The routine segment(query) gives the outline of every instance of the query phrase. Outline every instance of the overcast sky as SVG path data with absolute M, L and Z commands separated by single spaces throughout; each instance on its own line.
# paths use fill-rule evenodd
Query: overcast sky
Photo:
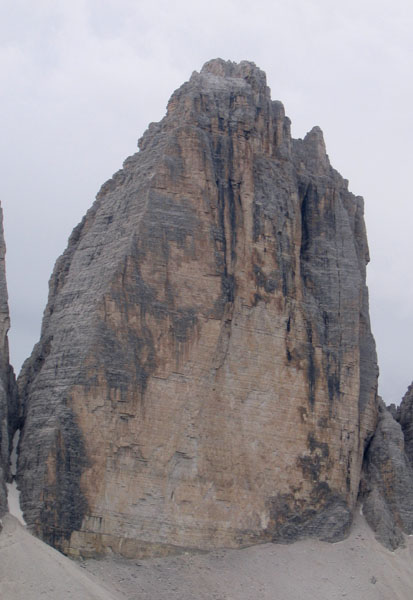
M 266 72 L 273 99 L 281 99 L 292 122 L 293 137 L 301 137 L 316 124 L 322 128 L 331 162 L 349 182 L 352 192 L 364 196 L 371 260 L 368 270 L 372 324 L 377 344 L 381 374 L 379 388 L 386 402 L 399 402 L 413 376 L 411 344 L 413 328 L 412 227 L 413 115 L 413 2 L 409 0 L 347 0 L 341 3 L 330 0 L 168 0 L 0 0 L 0 163 L 1 167 L 0 198 L 3 206 L 7 253 L 7 271 L 12 324 L 10 339 L 12 361 L 17 371 L 39 337 L 41 318 L 47 299 L 47 284 L 55 261 L 65 248 L 69 234 L 91 204 L 99 188 L 136 149 L 136 142 L 150 122 L 162 119 L 169 96 L 208 60 L 217 57 L 234 60 L 252 60 Z

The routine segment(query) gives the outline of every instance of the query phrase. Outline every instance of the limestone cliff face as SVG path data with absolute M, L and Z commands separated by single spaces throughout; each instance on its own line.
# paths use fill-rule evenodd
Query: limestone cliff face
M 10 478 L 9 463 L 9 453 L 17 408 L 16 397 L 16 387 L 14 373 L 9 363 L 9 354 L 7 334 L 10 326 L 10 322 L 5 267 L 5 259 L 6 249 L 3 230 L 3 214 L 0 206 L 0 517 L 7 509 L 7 496 L 5 483 Z
M 349 193 L 346 181 L 330 166 L 320 129 L 315 128 L 302 140 L 292 140 L 282 104 L 271 100 L 264 73 L 249 62 L 235 63 L 213 60 L 172 95 L 164 120 L 150 126 L 140 142 L 140 152 L 125 161 L 123 169 L 102 187 L 94 204 L 70 238 L 67 250 L 56 263 L 39 341 L 19 378 L 25 412 L 19 463 L 19 484 L 26 521 L 40 536 L 67 552 L 87 555 L 111 550 L 129 556 L 167 552 L 176 547 L 207 548 L 242 545 L 263 540 L 293 540 L 310 534 L 333 541 L 347 532 L 358 491 L 363 452 L 377 421 L 375 345 L 370 331 L 365 271 L 368 255 L 361 198 Z

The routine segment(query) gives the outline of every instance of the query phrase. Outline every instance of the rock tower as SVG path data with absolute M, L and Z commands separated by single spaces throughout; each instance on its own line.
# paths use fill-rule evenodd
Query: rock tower
M 164 120 L 151 124 L 139 143 L 140 150 L 103 186 L 82 222 L 76 227 L 53 272 L 40 340 L 25 364 L 19 381 L 24 422 L 18 472 L 25 518 L 32 529 L 50 543 L 71 554 L 94 555 L 110 550 L 129 556 L 161 554 L 180 548 L 236 547 L 266 540 L 292 541 L 308 534 L 335 541 L 347 533 L 358 493 L 363 453 L 376 425 L 378 411 L 376 395 L 377 372 L 375 346 L 370 330 L 365 272 L 368 255 L 362 200 L 349 192 L 347 182 L 330 165 L 320 128 L 314 127 L 303 140 L 291 139 L 290 123 L 280 102 L 272 101 L 264 73 L 251 62 L 232 63 L 218 59 L 209 62 L 172 95 Z

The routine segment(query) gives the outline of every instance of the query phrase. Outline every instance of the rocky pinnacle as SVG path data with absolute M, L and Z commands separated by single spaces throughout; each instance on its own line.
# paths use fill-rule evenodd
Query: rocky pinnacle
M 400 405 L 397 409 L 393 406 L 386 410 L 383 401 L 379 406 L 380 410 L 378 426 L 365 454 L 361 492 L 360 496 L 363 503 L 363 512 L 368 522 L 376 534 L 376 538 L 387 547 L 392 550 L 404 544 L 404 534 L 413 535 L 413 385 L 412 383 L 408 389 Z
M 236 547 L 267 540 L 290 541 L 311 535 L 334 542 L 347 534 L 357 498 L 364 451 L 376 427 L 378 413 L 376 352 L 370 329 L 365 274 L 368 252 L 361 198 L 349 192 L 347 182 L 331 167 L 320 128 L 315 127 L 301 140 L 291 139 L 290 123 L 280 102 L 271 100 L 264 73 L 251 62 L 232 63 L 218 59 L 209 62 L 172 95 L 164 120 L 151 124 L 139 143 L 140 150 L 101 188 L 91 209 L 72 233 L 67 248 L 54 267 L 40 338 L 19 377 L 24 425 L 21 438 L 18 475 L 25 518 L 33 532 L 69 554 L 89 556 L 112 551 L 129 557 L 162 554 L 182 548 Z

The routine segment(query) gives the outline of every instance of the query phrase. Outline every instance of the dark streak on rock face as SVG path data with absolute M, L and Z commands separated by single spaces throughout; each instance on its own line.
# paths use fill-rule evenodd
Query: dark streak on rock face
M 217 190 L 217 221 L 212 228 L 215 245 L 216 267 L 221 276 L 222 297 L 215 307 L 222 316 L 227 303 L 233 303 L 235 296 L 235 286 L 234 269 L 237 258 L 236 248 L 237 242 L 237 229 L 242 226 L 242 220 L 239 193 L 236 198 L 233 181 L 233 145 L 230 126 L 220 118 L 220 127 L 227 135 L 218 137 L 216 144 L 213 150 L 213 166 Z
M 116 308 L 117 314 L 122 315 L 122 323 L 115 329 L 106 316 L 100 320 L 97 332 L 97 347 L 94 353 L 97 369 L 103 368 L 108 386 L 108 390 L 118 390 L 122 399 L 132 390 L 139 390 L 143 400 L 149 377 L 155 372 L 157 365 L 157 351 L 153 333 L 147 321 L 149 316 L 154 317 L 158 322 L 170 322 L 169 331 L 176 345 L 176 352 L 179 353 L 179 345 L 185 343 L 196 326 L 198 321 L 195 308 L 177 308 L 173 291 L 165 278 L 166 292 L 166 301 L 159 300 L 156 292 L 149 283 L 144 280 L 140 271 L 139 260 L 145 255 L 156 254 L 156 246 L 159 242 L 160 235 L 150 237 L 151 231 L 139 245 L 135 245 L 135 253 L 127 258 L 123 273 L 111 287 L 110 299 Z M 189 234 L 188 230 L 178 227 L 172 238 L 184 247 L 186 238 Z M 135 314 L 138 306 L 139 322 L 132 326 L 129 322 L 129 313 Z M 134 365 L 134 377 L 131 376 L 131 365 Z M 167 250 L 163 251 L 167 259 Z M 151 243 L 154 239 L 155 248 Z
M 310 432 L 308 436 L 308 445 L 309 449 L 312 454 L 316 451 L 318 450 L 321 452 L 321 456 L 325 459 L 328 458 L 329 454 L 329 448 L 327 443 L 325 442 L 321 442 L 316 440 L 314 434 Z
M 313 483 L 318 485 L 320 482 L 320 475 L 323 469 L 325 469 L 329 455 L 329 448 L 327 442 L 320 442 L 316 440 L 314 435 L 311 431 L 308 435 L 308 447 L 311 455 L 305 455 L 298 457 L 297 462 L 302 471 L 304 479 L 307 479 Z
M 301 204 L 301 229 L 302 233 L 301 237 L 300 258 L 302 262 L 308 260 L 308 256 L 312 233 L 310 229 L 313 216 L 314 208 L 316 207 L 317 195 L 312 185 L 310 183 L 306 190 L 305 190 Z M 306 276 L 305 269 L 303 271 L 304 279 Z
M 311 324 L 307 324 L 308 354 L 308 398 L 310 407 L 314 409 L 315 402 L 316 396 L 316 384 L 317 372 L 315 364 L 314 348 L 313 341 L 313 335 L 312 331 Z
M 44 501 L 40 515 L 40 522 L 36 523 L 35 530 L 47 543 L 61 550 L 65 549 L 73 531 L 80 529 L 84 516 L 88 511 L 87 502 L 80 488 L 80 478 L 84 469 L 88 466 L 85 447 L 82 434 L 78 427 L 71 410 L 67 407 L 61 414 L 56 430 L 54 443 L 49 458 L 52 468 L 52 480 L 47 483 L 44 488 Z
M 123 334 L 119 335 L 104 322 L 101 322 L 99 335 L 100 341 L 98 356 L 99 363 L 103 368 L 109 391 L 118 389 L 123 400 L 131 385 L 140 390 L 142 397 L 146 388 L 148 378 L 156 366 L 153 340 L 150 329 L 143 327 L 139 336 L 133 329 L 126 332 L 126 340 Z M 129 364 L 134 364 L 135 376 L 133 380 L 131 378 Z
M 279 543 L 291 543 L 304 538 L 316 536 L 323 541 L 334 542 L 343 539 L 349 531 L 352 520 L 352 514 L 344 499 L 332 491 L 327 483 L 320 483 L 312 489 L 309 503 L 296 501 L 293 494 L 281 494 L 274 498 L 269 499 L 270 513 L 271 517 L 269 526 L 267 531 L 273 541 Z

